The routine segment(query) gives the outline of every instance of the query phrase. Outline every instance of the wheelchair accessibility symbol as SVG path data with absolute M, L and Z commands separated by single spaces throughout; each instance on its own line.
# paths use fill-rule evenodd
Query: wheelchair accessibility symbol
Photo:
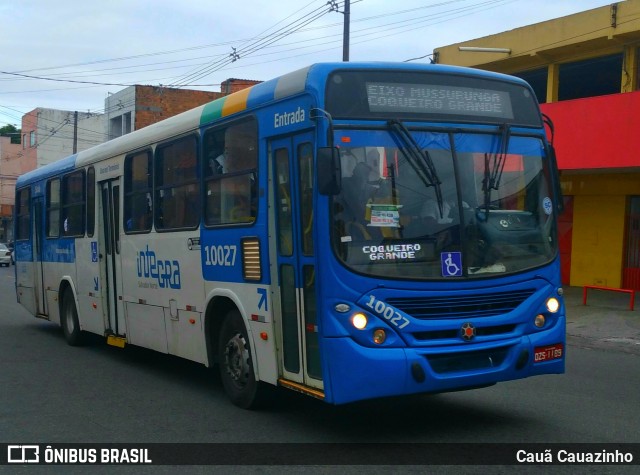
M 442 277 L 455 277 L 462 276 L 462 252 L 445 252 L 441 254 L 441 261 Z

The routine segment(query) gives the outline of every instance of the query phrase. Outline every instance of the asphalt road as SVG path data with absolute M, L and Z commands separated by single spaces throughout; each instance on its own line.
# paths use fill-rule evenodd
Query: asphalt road
M 236 408 L 228 402 L 216 373 L 200 365 L 136 347 L 121 349 L 109 347 L 97 336 L 87 347 L 68 347 L 58 326 L 31 316 L 15 302 L 13 271 L 12 267 L 0 270 L 0 443 L 245 443 L 250 442 L 363 443 L 479 443 L 640 443 L 640 357 L 614 348 L 586 348 L 568 345 L 567 374 L 537 377 L 500 384 L 489 388 L 463 392 L 376 400 L 336 407 L 282 389 L 273 407 L 262 411 L 247 411 Z

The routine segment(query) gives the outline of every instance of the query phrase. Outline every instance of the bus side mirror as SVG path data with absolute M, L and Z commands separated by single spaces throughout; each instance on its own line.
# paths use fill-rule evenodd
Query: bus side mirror
M 317 170 L 318 190 L 320 194 L 327 195 L 335 195 L 340 193 L 341 189 L 341 171 L 340 156 L 338 148 L 334 147 L 323 147 L 318 149 L 317 156 Z
M 551 167 L 553 171 L 553 178 L 554 190 L 556 198 L 556 210 L 558 214 L 562 214 L 564 211 L 564 200 L 561 187 L 560 175 L 557 163 L 557 160 L 554 145 L 549 145 L 549 155 L 551 163 Z

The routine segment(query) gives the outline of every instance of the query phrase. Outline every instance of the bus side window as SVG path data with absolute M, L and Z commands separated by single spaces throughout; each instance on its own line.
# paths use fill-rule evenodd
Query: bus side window
M 197 143 L 196 137 L 192 135 L 166 144 L 159 145 L 156 150 L 156 170 L 155 195 L 156 229 L 163 230 L 191 229 L 197 227 L 200 221 L 199 202 Z
M 85 202 L 85 174 L 84 170 L 79 170 L 63 177 L 62 186 L 62 215 L 63 219 L 62 226 L 62 234 L 65 236 L 84 236 Z
M 47 198 L 46 205 L 47 209 L 46 222 L 46 235 L 50 238 L 59 237 L 60 233 L 60 179 L 53 179 L 48 181 L 47 186 Z
M 86 230 L 88 237 L 93 237 L 95 229 L 95 197 L 96 191 L 95 172 L 95 168 L 92 166 L 87 169 L 86 180 Z
M 17 220 L 16 223 L 17 229 L 15 237 L 16 240 L 25 240 L 29 239 L 30 235 L 31 211 L 30 205 L 31 203 L 31 191 L 28 187 L 18 191 L 18 198 L 16 201 L 16 216 Z
M 123 215 L 125 233 L 146 232 L 150 231 L 152 226 L 152 165 L 151 152 L 147 150 L 126 157 L 125 162 L 124 203 L 124 217 Z
M 209 226 L 240 223 L 254 223 L 257 213 L 257 126 L 255 120 L 251 118 L 220 129 L 211 129 L 206 132 L 204 138 L 203 163 L 203 172 L 205 179 L 205 195 L 204 206 L 205 224 Z

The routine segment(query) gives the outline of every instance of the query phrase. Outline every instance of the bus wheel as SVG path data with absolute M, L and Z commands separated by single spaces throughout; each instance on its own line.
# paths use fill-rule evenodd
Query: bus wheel
M 219 365 L 221 377 L 225 391 L 230 399 L 236 406 L 246 409 L 256 408 L 262 403 L 264 390 L 261 383 L 256 381 L 251 354 L 251 350 L 247 333 L 242 319 L 238 310 L 233 310 L 225 316 L 221 329 L 218 349 L 219 353 Z
M 80 328 L 77 311 L 72 290 L 68 287 L 64 292 L 63 296 L 62 307 L 61 322 L 65 338 L 68 344 L 72 346 L 78 346 L 82 344 L 84 339 L 84 333 Z

